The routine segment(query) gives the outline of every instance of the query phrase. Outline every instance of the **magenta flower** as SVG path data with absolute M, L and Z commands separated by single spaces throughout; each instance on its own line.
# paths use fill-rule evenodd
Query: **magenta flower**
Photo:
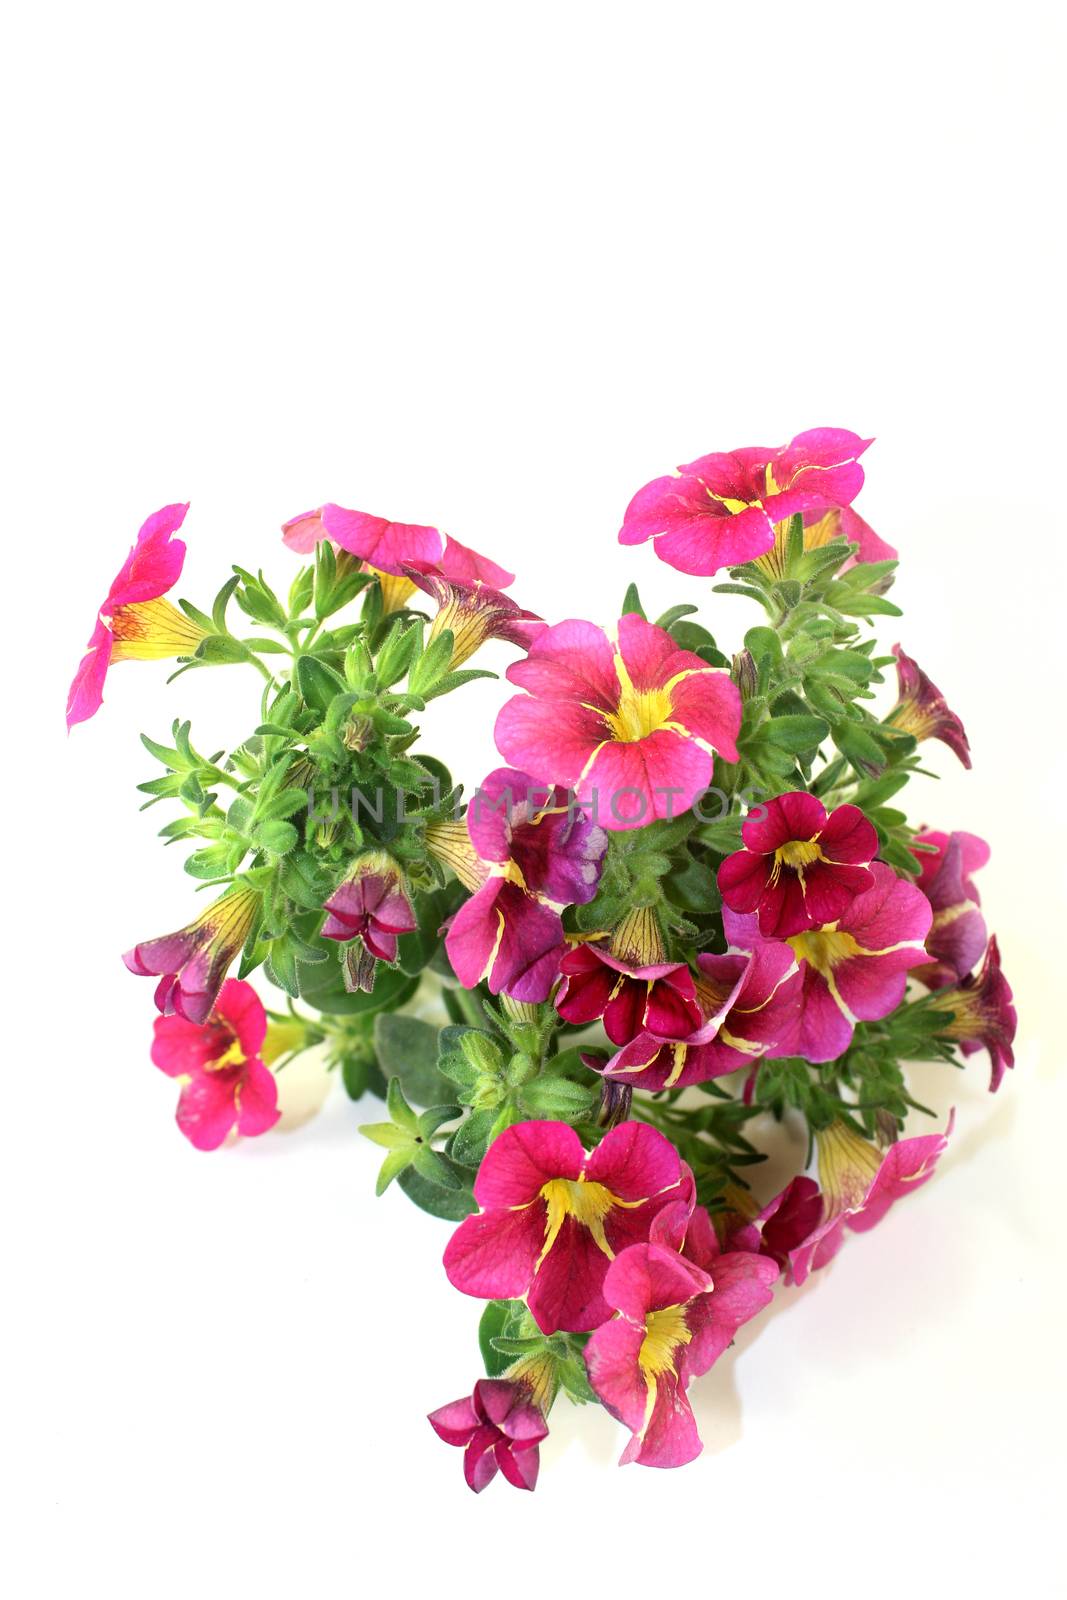
M 894 1010 L 904 996 L 907 972 L 927 961 L 924 943 L 933 915 L 927 898 L 915 885 L 898 878 L 891 868 L 875 861 L 870 868 L 874 878 L 872 887 L 856 898 L 839 920 L 789 937 L 786 941 L 799 963 L 802 981 L 793 1024 L 767 1053 L 772 1056 L 799 1055 L 812 1062 L 831 1061 L 848 1048 L 856 1021 L 874 1021 Z M 724 908 L 724 928 L 731 944 L 744 950 L 757 950 L 762 943 L 755 914 L 741 915 Z
M 945 1133 L 901 1139 L 883 1154 L 842 1121 L 816 1133 L 819 1177 L 823 1197 L 822 1217 L 804 1242 L 789 1249 L 788 1276 L 798 1285 L 804 1282 L 809 1272 L 825 1265 L 839 1250 L 846 1228 L 865 1232 L 879 1223 L 896 1201 L 920 1187 L 931 1178 L 951 1135 L 954 1118 L 951 1114 Z
M 823 1198 L 817 1183 L 806 1175 L 796 1177 L 753 1218 L 727 1230 L 726 1248 L 754 1251 L 772 1259 L 783 1272 L 787 1283 L 794 1283 L 793 1258 L 806 1247 L 818 1229 L 823 1217 Z
M 569 786 L 605 827 L 617 830 L 684 813 L 711 782 L 715 751 L 734 763 L 741 716 L 741 694 L 725 672 L 708 667 L 698 656 L 678 648 L 667 632 L 630 613 L 619 620 L 615 642 L 592 623 L 571 620 L 545 629 L 532 643 L 528 657 L 509 666 L 507 678 L 530 693 L 509 699 L 498 715 L 494 737 L 505 759 L 543 781 Z
M 657 478 L 637 492 L 627 509 L 619 539 L 626 546 L 654 540 L 657 556 L 681 572 L 708 577 L 722 568 L 744 564 L 773 549 L 776 525 L 798 513 L 819 512 L 852 503 L 865 478 L 857 459 L 871 442 L 843 429 L 814 429 L 796 436 L 789 445 L 774 449 L 758 447 L 707 455 L 678 469 L 678 475 Z
M 979 909 L 979 898 L 970 875 L 989 860 L 989 846 L 972 834 L 923 832 L 916 836 L 916 842 L 936 846 L 936 854 L 926 851 L 913 851 L 922 868 L 918 882 L 931 904 L 934 919 L 925 945 L 932 962 L 915 970 L 914 976 L 933 989 L 954 984 L 972 972 L 985 951 L 987 939 L 986 925 Z
M 703 1020 L 700 1027 L 682 1039 L 665 1037 L 648 1028 L 629 1041 L 602 1069 L 605 1077 L 653 1092 L 703 1082 L 748 1066 L 765 1053 L 788 1053 L 775 1048 L 795 1030 L 801 983 L 797 962 L 788 945 L 761 940 L 750 954 L 698 955 L 699 976 L 695 986 Z
M 341 942 L 359 938 L 375 961 L 396 962 L 399 936 L 413 931 L 418 924 L 404 889 L 400 870 L 392 859 L 382 851 L 374 851 L 357 858 L 345 879 L 325 903 L 326 919 L 321 929 L 322 937 Z
M 435 1410 L 428 1419 L 437 1434 L 447 1443 L 464 1449 L 464 1477 L 470 1489 L 479 1494 L 499 1472 L 517 1489 L 534 1490 L 539 1470 L 539 1445 L 549 1433 L 547 1421 L 524 1384 L 502 1379 L 483 1379 L 476 1383 L 472 1395 Z
M 450 1282 L 464 1293 L 487 1299 L 524 1297 L 542 1332 L 592 1330 L 611 1315 L 602 1291 L 605 1274 L 613 1258 L 630 1244 L 646 1241 L 653 1218 L 665 1204 L 684 1199 L 683 1170 L 677 1151 L 663 1135 L 647 1125 L 629 1122 L 613 1128 L 587 1156 L 574 1129 L 560 1122 L 534 1121 L 510 1126 L 492 1142 L 475 1179 L 474 1196 L 483 1210 L 461 1222 L 445 1251 L 444 1264 Z
M 276 1079 L 260 1058 L 267 1032 L 267 1015 L 254 989 L 245 982 L 229 979 L 222 984 L 213 1010 L 205 1022 L 198 1023 L 176 1014 L 156 1018 L 151 1059 L 167 1076 L 183 1079 L 176 1116 L 179 1129 L 198 1150 L 215 1150 L 233 1129 L 243 1136 L 256 1136 L 269 1130 L 279 1120 Z
M 414 593 L 415 584 L 404 569 L 409 566 L 424 567 L 461 584 L 481 583 L 500 590 L 512 584 L 515 575 L 449 536 L 443 538 L 438 529 L 424 525 L 398 523 L 329 503 L 283 523 L 283 542 L 293 551 L 307 555 L 323 537 L 362 561 L 366 570 L 373 571 L 381 581 L 385 611 L 397 610 Z
M 445 576 L 441 568 L 406 566 L 405 574 L 414 584 L 432 597 L 439 608 L 431 625 L 427 645 L 447 629 L 453 633 L 453 644 L 449 670 L 454 670 L 467 660 L 490 638 L 503 639 L 526 650 L 545 627 L 543 620 L 520 607 L 509 597 L 479 580 L 465 581 Z
M 492 771 L 475 792 L 464 823 L 431 823 L 425 832 L 428 851 L 449 864 L 473 894 L 452 918 L 446 937 L 446 951 L 456 974 L 467 989 L 485 980 L 492 993 L 504 992 L 517 1001 L 538 1002 L 548 999 L 565 945 L 561 913 L 565 906 L 589 902 L 595 895 L 608 836 L 571 802 L 565 791 L 540 785 L 526 773 L 503 767 Z
M 125 660 L 150 660 L 192 654 L 205 636 L 205 630 L 163 598 L 180 578 L 187 546 L 173 536 L 183 524 L 189 503 L 166 506 L 147 519 L 99 609 L 96 624 L 88 643 L 88 651 L 78 668 L 69 692 L 66 716 L 68 728 L 93 716 L 102 703 L 104 682 L 110 665 Z
M 706 1373 L 732 1341 L 739 1328 L 769 1303 L 779 1267 L 768 1258 L 748 1252 L 722 1253 L 704 1208 L 696 1208 L 686 1230 L 685 1208 L 673 1205 L 659 1212 L 650 1242 L 634 1244 L 617 1255 L 604 1278 L 604 1297 L 619 1314 L 596 1329 L 586 1347 L 585 1358 L 592 1387 L 609 1411 L 631 1429 L 633 1435 L 620 1460 L 656 1467 L 678 1467 L 697 1457 L 702 1447 L 686 1390 L 691 1379 Z M 680 1213 L 685 1234 L 684 1254 L 680 1254 L 677 1223 Z
M 840 805 L 829 816 L 817 797 L 800 790 L 763 802 L 741 827 L 744 848 L 728 857 L 718 869 L 718 883 L 725 905 L 738 914 L 756 913 L 761 936 L 783 938 L 836 920 L 874 883 L 869 865 L 879 849 L 877 831 L 856 805 Z
M 136 975 L 160 977 L 155 994 L 156 1007 L 164 1014 L 174 1013 L 192 1023 L 205 1024 L 214 1007 L 229 966 L 246 943 L 256 921 L 260 904 L 259 892 L 239 883 L 213 904 L 192 923 L 178 932 L 139 943 L 122 957 L 128 969 Z
M 981 969 L 976 975 L 966 977 L 958 987 L 941 989 L 931 1003 L 931 1008 L 948 1013 L 948 1019 L 939 1036 L 958 1042 L 963 1053 L 968 1056 L 983 1047 L 989 1052 L 991 1068 L 990 1092 L 997 1092 L 1006 1070 L 1014 1066 L 1013 1044 L 1017 1026 L 1017 1017 L 1011 988 L 1002 971 L 997 939 L 991 936 Z
M 898 700 L 886 719 L 888 724 L 913 736 L 919 741 L 931 738 L 938 739 L 949 747 L 967 770 L 972 766 L 968 739 L 961 719 L 949 707 L 942 693 L 913 659 L 904 653 L 899 645 L 893 645 L 893 655 L 897 658 Z
M 587 1024 L 602 1017 L 606 1034 L 615 1045 L 624 1045 L 646 1030 L 664 1039 L 682 1039 L 697 1031 L 704 1024 L 693 978 L 686 963 L 666 961 L 638 967 L 614 955 L 606 944 L 581 943 L 568 950 L 558 966 L 563 979 L 553 1001 L 560 1017 L 573 1024 Z

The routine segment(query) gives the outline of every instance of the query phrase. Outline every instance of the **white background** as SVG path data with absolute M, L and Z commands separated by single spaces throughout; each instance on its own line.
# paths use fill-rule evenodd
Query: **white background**
M 13 1596 L 329 1595 L 451 1581 L 473 1591 L 778 1594 L 1055 1593 L 1062 1562 L 1063 1320 L 1062 777 L 1048 752 L 1063 713 L 1044 687 L 1063 610 L 1062 39 L 1045 5 L 124 5 L 29 5 L 8 16 L 4 54 L 6 689 L 4 1236 L 8 1592 Z M 476 1500 L 422 1418 L 477 1377 L 476 1305 L 449 1289 L 438 1262 L 447 1231 L 395 1193 L 373 1200 L 377 1154 L 354 1131 L 369 1113 L 334 1095 L 317 1120 L 205 1158 L 172 1126 L 173 1086 L 149 1065 L 151 991 L 122 970 L 120 950 L 188 919 L 192 885 L 153 837 L 163 813 L 137 814 L 133 784 L 152 774 L 135 732 L 163 736 L 179 711 L 208 751 L 245 732 L 257 690 L 234 668 L 164 686 L 165 667 L 121 668 L 94 723 L 62 736 L 64 693 L 97 604 L 146 513 L 191 497 L 184 594 L 203 605 L 236 559 L 286 581 L 278 523 L 322 499 L 441 526 L 519 571 L 518 598 L 541 613 L 610 619 L 631 577 L 655 606 L 695 598 L 728 646 L 757 616 L 614 541 L 628 496 L 649 478 L 709 450 L 784 440 L 815 424 L 878 434 L 859 508 L 902 552 L 900 637 L 965 715 L 976 771 L 931 753 L 944 782 L 914 789 L 915 819 L 982 832 L 995 851 L 981 885 L 1023 1018 L 1016 1071 L 990 1102 L 984 1068 L 916 1074 L 921 1095 L 958 1109 L 959 1133 L 936 1181 L 745 1336 L 695 1392 L 706 1453 L 681 1473 L 614 1468 L 622 1430 L 561 1401 L 534 1498 L 497 1484 Z M 435 714 L 428 731 L 469 782 L 488 768 L 500 685 L 480 683 Z

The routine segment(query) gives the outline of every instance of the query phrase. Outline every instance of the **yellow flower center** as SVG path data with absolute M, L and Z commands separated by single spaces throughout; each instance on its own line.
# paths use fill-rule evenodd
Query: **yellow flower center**
M 540 1258 L 542 1262 L 554 1243 L 566 1218 L 570 1215 L 580 1225 L 588 1229 L 599 1248 L 611 1259 L 615 1257 L 604 1232 L 604 1222 L 613 1207 L 620 1203 L 605 1186 L 595 1182 L 557 1178 L 550 1180 L 542 1186 L 541 1195 L 546 1202 L 547 1212 L 545 1241 Z
M 604 713 L 604 718 L 616 742 L 633 743 L 646 738 L 669 721 L 672 711 L 672 701 L 669 691 L 664 688 L 637 691 L 629 681 L 625 681 L 619 703 L 614 712 Z
M 153 660 L 192 654 L 207 635 L 204 629 L 165 599 L 119 606 L 109 619 L 113 639 L 111 662 L 127 660 Z
M 829 976 L 837 965 L 855 956 L 863 956 L 868 953 L 857 942 L 851 934 L 838 929 L 832 924 L 821 930 L 807 931 L 788 938 L 786 942 L 793 948 L 798 960 L 803 960 L 824 976 Z
M 238 1040 L 235 1038 L 223 1054 L 206 1063 L 206 1070 L 214 1072 L 223 1071 L 243 1064 L 247 1059 Z
M 674 1358 L 676 1350 L 692 1341 L 692 1332 L 688 1325 L 684 1305 L 674 1305 L 648 1314 L 645 1319 L 646 1331 L 638 1357 L 639 1364 L 646 1377 L 655 1378 L 664 1373 L 676 1373 Z
M 822 858 L 822 853 L 816 837 L 806 841 L 790 841 L 775 850 L 775 871 L 782 866 L 794 869 L 802 868 Z

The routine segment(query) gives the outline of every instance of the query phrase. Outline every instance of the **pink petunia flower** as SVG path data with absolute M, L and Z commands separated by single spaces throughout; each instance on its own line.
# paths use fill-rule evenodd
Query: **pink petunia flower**
M 602 1291 L 607 1266 L 626 1246 L 646 1240 L 654 1216 L 668 1203 L 684 1200 L 692 1182 L 683 1188 L 683 1169 L 677 1151 L 662 1134 L 647 1125 L 627 1122 L 611 1130 L 587 1156 L 574 1129 L 560 1122 L 536 1121 L 513 1125 L 495 1138 L 481 1164 L 473 1189 L 482 1211 L 461 1222 L 444 1253 L 444 1265 L 450 1281 L 463 1292 L 481 1298 L 525 1298 L 542 1332 L 593 1330 L 612 1314 Z
M 856 1022 L 878 1020 L 896 1008 L 905 993 L 907 972 L 928 960 L 924 944 L 933 916 L 927 897 L 916 886 L 897 877 L 891 868 L 877 861 L 869 868 L 875 881 L 836 921 L 786 938 L 799 964 L 802 982 L 792 1026 L 767 1053 L 772 1056 L 799 1055 L 812 1062 L 831 1061 L 848 1049 Z M 724 928 L 731 944 L 743 950 L 757 950 L 763 942 L 755 914 L 741 915 L 724 908 Z
M 678 475 L 657 478 L 639 490 L 628 506 L 618 540 L 626 546 L 653 540 L 657 556 L 681 572 L 708 577 L 722 568 L 744 564 L 773 549 L 776 525 L 799 513 L 819 512 L 850 505 L 862 486 L 865 477 L 857 459 L 871 442 L 847 430 L 822 428 L 799 434 L 786 446 L 774 449 L 759 447 L 706 455 L 678 469 Z
M 678 1252 L 676 1214 L 685 1209 L 671 1205 L 656 1217 L 651 1242 L 634 1244 L 620 1253 L 610 1266 L 604 1280 L 604 1297 L 619 1314 L 595 1330 L 584 1352 L 591 1385 L 609 1411 L 631 1429 L 633 1435 L 620 1460 L 655 1467 L 678 1467 L 697 1457 L 702 1447 L 686 1390 L 691 1379 L 706 1373 L 732 1341 L 739 1328 L 769 1303 L 779 1267 L 769 1258 L 748 1252 L 722 1253 L 706 1212 L 698 1207 L 685 1227 L 684 1255 Z
M 69 692 L 66 716 L 68 728 L 93 716 L 102 703 L 104 682 L 111 664 L 129 660 L 153 660 L 192 654 L 205 636 L 205 630 L 163 598 L 180 578 L 187 546 L 173 536 L 182 525 L 189 506 L 185 503 L 165 506 L 145 521 L 127 558 L 100 607 L 87 652 L 79 666 Z
M 179 1129 L 197 1150 L 217 1149 L 233 1129 L 243 1136 L 256 1136 L 269 1130 L 279 1120 L 276 1080 L 261 1058 L 267 1031 L 267 1015 L 254 989 L 245 982 L 228 978 L 222 985 L 213 1009 L 205 1022 L 196 1023 L 176 1014 L 156 1018 L 151 1059 L 167 1076 L 183 1079 L 176 1116 Z
M 482 583 L 499 590 L 510 586 L 515 575 L 448 535 L 443 538 L 438 529 L 424 525 L 398 523 L 330 503 L 291 519 L 282 527 L 283 541 L 292 551 L 308 555 L 319 541 L 328 537 L 336 546 L 363 561 L 365 570 L 374 572 L 381 584 L 385 612 L 398 610 L 415 591 L 416 584 L 405 571 L 406 566 L 424 567 L 447 579 L 466 584 Z
M 547 1000 L 565 947 L 561 911 L 565 906 L 588 903 L 595 895 L 608 837 L 559 789 L 549 789 L 524 772 L 502 767 L 489 774 L 473 797 L 464 823 L 431 823 L 425 832 L 428 852 L 447 863 L 473 893 L 450 921 L 445 947 L 454 971 L 467 989 L 485 980 L 493 994 L 503 992 L 522 1003 Z
M 905 654 L 899 645 L 893 645 L 893 654 L 896 658 L 898 679 L 898 701 L 885 719 L 888 724 L 914 736 L 918 741 L 933 738 L 945 743 L 956 755 L 965 769 L 972 767 L 969 743 L 961 718 L 949 708 L 943 694 L 912 658 Z
M 948 1019 L 939 1036 L 957 1042 L 965 1056 L 983 1048 L 988 1051 L 992 1067 L 989 1091 L 997 1092 L 1007 1069 L 1014 1066 L 1013 1044 L 1017 1026 L 1017 1017 L 1011 988 L 1002 971 L 997 939 L 991 936 L 981 969 L 976 975 L 966 977 L 958 987 L 941 989 L 931 1003 L 932 1009 L 948 1013 Z
M 427 646 L 446 630 L 453 632 L 453 644 L 449 670 L 455 670 L 467 660 L 489 639 L 503 639 L 526 650 L 545 627 L 542 618 L 518 606 L 511 598 L 480 580 L 464 581 L 444 575 L 440 568 L 406 566 L 405 575 L 436 602 L 438 609 L 430 628 Z
M 229 965 L 246 944 L 259 912 L 260 894 L 245 884 L 238 884 L 215 902 L 191 924 L 178 932 L 140 943 L 122 956 L 126 967 L 136 975 L 160 977 L 154 998 L 158 1009 L 165 1014 L 174 1013 L 192 1023 L 204 1024 L 214 1007 Z
M 808 1244 L 822 1221 L 824 1206 L 818 1184 L 810 1177 L 798 1175 L 755 1216 L 735 1221 L 732 1217 L 726 1231 L 726 1248 L 749 1250 L 767 1256 L 779 1266 L 787 1283 L 794 1283 L 793 1256 Z
M 359 938 L 376 961 L 396 962 L 399 936 L 414 930 L 418 924 L 405 891 L 399 866 L 383 851 L 371 851 L 357 858 L 346 877 L 325 903 L 326 919 L 321 929 L 322 937 L 341 942 Z
M 933 922 L 925 944 L 931 963 L 914 970 L 914 976 L 932 989 L 956 983 L 972 972 L 986 949 L 987 929 L 979 908 L 979 897 L 970 875 L 988 862 L 989 846 L 977 836 L 961 833 L 950 834 L 925 832 L 916 835 L 916 842 L 934 846 L 937 853 L 913 851 L 922 868 L 918 882 L 930 902 L 933 912 Z
M 529 692 L 507 701 L 498 716 L 494 736 L 504 758 L 542 780 L 571 787 L 602 825 L 616 831 L 685 812 L 711 782 L 715 752 L 732 762 L 738 760 L 736 741 L 741 719 L 741 694 L 727 674 L 676 646 L 669 634 L 631 613 L 619 620 L 615 641 L 592 623 L 571 620 L 546 628 L 532 643 L 528 657 L 509 666 L 507 679 Z
M 628 1041 L 602 1069 L 605 1079 L 621 1081 L 652 1092 L 704 1082 L 745 1067 L 767 1053 L 782 1053 L 775 1048 L 795 1030 L 802 981 L 795 956 L 786 944 L 761 940 L 751 953 L 718 955 L 706 953 L 697 957 L 699 975 L 694 985 L 702 1016 L 701 1026 L 683 1038 L 665 1037 L 649 1027 Z
M 666 961 L 637 967 L 614 955 L 606 944 L 588 942 L 575 945 L 562 957 L 559 969 L 563 979 L 553 1001 L 561 1018 L 578 1026 L 602 1018 L 608 1038 L 616 1045 L 624 1045 L 646 1030 L 664 1039 L 682 1039 L 697 1031 L 704 1024 L 693 978 L 686 963 Z
M 725 905 L 738 914 L 756 913 L 762 936 L 783 938 L 839 919 L 859 895 L 872 887 L 873 877 L 869 867 L 879 848 L 877 831 L 856 805 L 841 805 L 828 815 L 818 797 L 798 790 L 761 803 L 756 816 L 749 815 L 741 829 L 744 848 L 729 856 L 718 869 L 718 883 Z
M 464 1449 L 464 1477 L 470 1489 L 479 1494 L 499 1472 L 517 1489 L 534 1490 L 539 1472 L 539 1445 L 549 1433 L 547 1421 L 524 1384 L 504 1379 L 483 1379 L 476 1383 L 472 1395 L 437 1409 L 427 1418 L 439 1437 L 447 1443 Z
M 954 1114 L 950 1114 L 945 1133 L 901 1139 L 883 1154 L 842 1121 L 816 1132 L 819 1178 L 823 1201 L 821 1218 L 808 1237 L 788 1250 L 787 1280 L 802 1285 L 810 1271 L 823 1267 L 839 1251 L 846 1228 L 865 1232 L 879 1223 L 896 1201 L 929 1181 L 952 1133 Z

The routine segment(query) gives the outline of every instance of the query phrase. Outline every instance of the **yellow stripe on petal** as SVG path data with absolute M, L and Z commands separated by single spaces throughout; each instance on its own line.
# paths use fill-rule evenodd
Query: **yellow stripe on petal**
M 127 660 L 154 660 L 193 654 L 208 632 L 164 598 L 118 607 L 109 620 L 113 641 L 111 662 Z

